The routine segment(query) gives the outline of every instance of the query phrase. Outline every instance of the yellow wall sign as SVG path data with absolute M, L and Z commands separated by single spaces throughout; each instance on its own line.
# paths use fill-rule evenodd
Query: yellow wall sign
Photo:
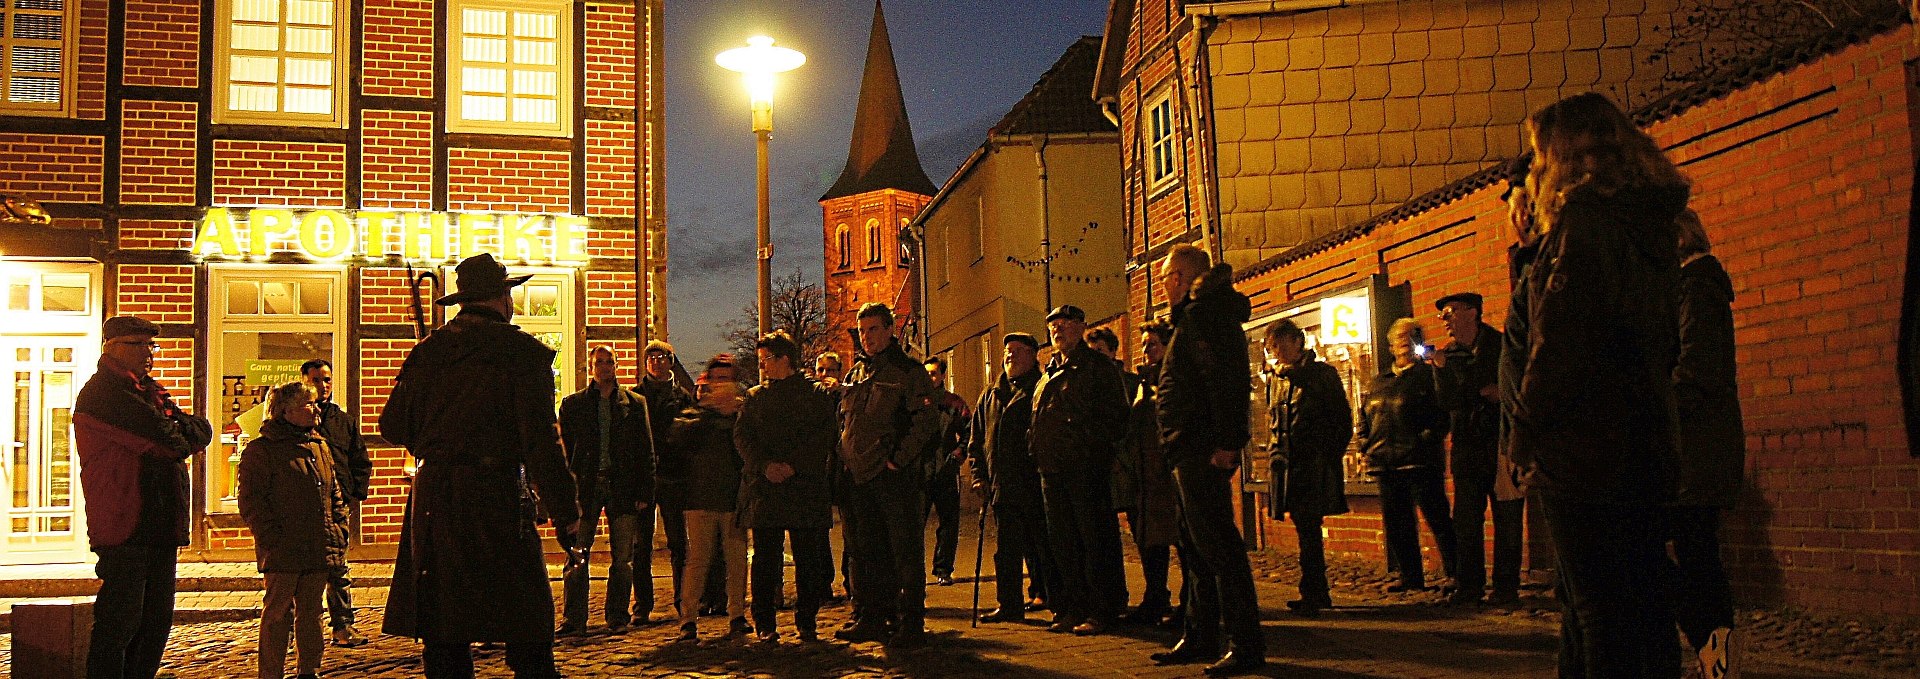
M 265 258 L 275 246 L 325 261 L 357 256 L 380 259 L 396 256 L 411 261 L 451 261 L 488 251 L 508 262 L 582 264 L 587 262 L 588 221 L 586 217 L 480 213 L 310 210 L 298 212 L 285 209 L 259 208 L 240 212 L 226 208 L 209 208 L 201 220 L 191 249 L 196 256 Z
M 1372 342 L 1368 297 L 1337 297 L 1322 300 L 1320 308 L 1320 341 L 1324 344 L 1350 344 Z

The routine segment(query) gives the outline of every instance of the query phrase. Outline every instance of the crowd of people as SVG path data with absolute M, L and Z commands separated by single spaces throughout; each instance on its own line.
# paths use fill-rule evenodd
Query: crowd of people
M 1429 346 L 1413 318 L 1390 325 L 1390 356 L 1354 408 L 1339 372 L 1319 358 L 1291 319 L 1265 325 L 1260 380 L 1248 358 L 1249 297 L 1234 289 L 1231 268 L 1192 244 L 1173 244 L 1154 271 L 1169 312 L 1141 327 L 1137 371 L 1116 360 L 1121 341 L 1068 304 L 1046 314 L 1046 344 L 1029 332 L 1005 333 L 997 378 L 972 402 L 945 389 L 946 362 L 909 356 L 885 304 L 859 308 L 856 358 L 824 353 L 813 360 L 782 330 L 757 338 L 758 385 L 742 390 L 732 355 L 716 355 L 690 380 L 665 341 L 645 344 L 638 385 L 622 386 L 613 349 L 590 348 L 587 386 L 554 405 L 553 351 L 512 324 L 511 289 L 524 281 L 486 254 L 459 263 L 457 292 L 435 301 L 461 310 L 413 349 L 379 418 L 380 434 L 418 459 L 382 631 L 421 640 L 427 677 L 472 677 L 472 643 L 501 643 L 516 677 L 554 677 L 554 639 L 588 630 L 588 565 L 603 522 L 611 549 L 603 623 L 610 630 L 672 621 L 685 641 L 699 640 L 702 615 L 724 615 L 724 635 L 778 644 L 786 559 L 794 568 L 793 632 L 804 642 L 819 641 L 818 610 L 835 598 L 831 528 L 842 529 L 840 570 L 853 615 L 834 637 L 906 650 L 926 644 L 926 586 L 953 585 L 963 478 L 994 522 L 994 606 L 978 623 L 1018 623 L 1047 610 L 1051 632 L 1098 636 L 1123 623 L 1178 626 L 1179 641 L 1151 658 L 1161 664 L 1204 663 L 1207 675 L 1238 675 L 1264 666 L 1268 653 L 1246 545 L 1236 518 L 1234 481 L 1245 459 L 1269 464 L 1271 517 L 1294 523 L 1301 574 L 1291 612 L 1312 617 L 1333 606 L 1322 539 L 1325 518 L 1349 512 L 1342 459 L 1355 440 L 1377 482 L 1393 590 L 1426 590 L 1417 514 L 1434 536 L 1454 603 L 1513 602 L 1519 591 L 1523 497 L 1539 502 L 1557 558 L 1562 677 L 1679 677 L 1677 624 L 1710 679 L 1733 673 L 1732 610 L 1716 542 L 1720 514 L 1738 490 L 1743 451 L 1733 365 L 1732 286 L 1687 204 L 1687 182 L 1649 139 L 1606 98 L 1588 93 L 1550 105 L 1527 122 L 1532 152 L 1510 168 L 1511 296 L 1503 333 L 1482 320 L 1483 296 L 1459 291 L 1435 302 L 1448 341 Z M 157 325 L 124 315 L 106 321 L 100 370 L 81 393 L 74 418 L 101 584 L 89 660 L 90 677 L 153 677 L 170 627 L 176 550 L 187 543 L 187 458 L 213 439 L 208 421 L 182 411 L 150 374 Z M 281 678 L 291 634 L 299 677 L 316 677 L 325 641 L 320 611 L 330 608 L 333 645 L 358 646 L 345 553 L 372 470 L 354 418 L 331 401 L 331 365 L 317 359 L 267 397 L 267 421 L 240 457 L 238 498 L 266 583 L 259 637 L 260 677 Z M 656 523 L 667 533 L 675 615 L 655 620 L 651 547 Z M 537 524 L 551 523 L 566 554 L 558 628 Z M 1264 385 L 1272 444 L 1252 452 L 1249 411 L 1255 385 Z M 1130 606 L 1119 517 L 1139 554 L 1145 589 Z M 1494 539 L 1490 595 L 1484 560 L 1488 510 Z M 1176 606 L 1170 573 L 1176 553 L 1182 574 Z M 929 569 L 926 527 L 938 521 Z

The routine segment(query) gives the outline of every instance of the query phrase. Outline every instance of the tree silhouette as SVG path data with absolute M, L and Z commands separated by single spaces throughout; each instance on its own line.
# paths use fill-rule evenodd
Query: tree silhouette
M 773 328 L 789 332 L 803 353 L 795 368 L 808 367 L 815 356 L 829 350 L 829 330 L 824 291 L 820 285 L 807 282 L 799 268 L 773 281 L 771 319 Z M 738 378 L 745 384 L 757 383 L 759 376 L 754 346 L 758 338 L 758 311 L 756 303 L 747 303 L 736 318 L 716 325 L 735 356 Z

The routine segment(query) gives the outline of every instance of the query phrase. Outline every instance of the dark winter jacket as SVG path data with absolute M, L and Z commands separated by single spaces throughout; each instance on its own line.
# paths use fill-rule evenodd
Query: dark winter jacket
M 935 402 L 938 406 L 941 421 L 940 434 L 933 453 L 927 458 L 926 463 L 929 484 L 943 483 L 954 484 L 965 455 L 965 447 L 972 421 L 972 413 L 966 401 L 960 396 L 936 385 Z
M 1158 433 L 1154 390 L 1158 365 L 1145 365 L 1132 380 L 1126 435 L 1115 465 L 1113 491 L 1114 509 L 1129 512 L 1130 530 L 1139 546 L 1169 546 L 1177 541 L 1179 529 L 1173 480 Z
M 1538 247 L 1535 243 L 1525 245 L 1515 244 L 1509 248 L 1509 280 L 1511 292 L 1508 311 L 1504 321 L 1498 375 L 1501 398 L 1501 412 L 1499 452 L 1508 462 L 1502 466 L 1512 485 L 1523 494 L 1524 490 L 1518 467 L 1510 462 L 1515 457 L 1514 436 L 1514 417 L 1531 339 L 1529 323 L 1529 306 L 1524 281 L 1537 255 Z
M 676 418 L 669 434 L 669 444 L 684 456 L 686 476 L 681 496 L 675 505 L 684 509 L 723 512 L 736 512 L 741 488 L 742 461 L 734 443 L 735 417 L 697 404 L 685 410 Z
M 1033 420 L 1029 431 L 1029 444 L 1038 470 L 1044 474 L 1088 470 L 1110 473 L 1117 447 L 1126 430 L 1127 402 L 1118 365 L 1082 342 L 1063 354 L 1056 354 L 1049 362 L 1035 389 Z
M 359 429 L 358 421 L 346 413 L 342 407 L 330 401 L 322 401 L 317 404 L 320 409 L 320 422 L 313 432 L 327 444 L 334 462 L 333 467 L 339 488 L 349 503 L 359 503 L 369 496 L 373 465 Z
M 556 431 L 553 350 L 488 309 L 470 305 L 410 351 L 380 419 L 381 434 L 422 460 L 409 497 L 383 628 L 389 634 L 449 642 L 511 642 L 551 640 L 553 628 L 553 595 L 549 585 L 533 505 L 535 496 L 555 526 L 569 526 L 580 517 L 575 486 Z
M 1027 441 L 1032 415 L 1032 395 L 1040 376 L 1038 367 L 1019 377 L 1000 376 L 995 385 L 983 392 L 974 411 L 974 421 L 968 443 L 974 481 L 987 489 L 995 506 L 1038 508 L 1042 502 L 1039 476 Z
M 1475 479 L 1484 484 L 1491 484 L 1497 471 L 1500 430 L 1500 404 L 1498 399 L 1488 399 L 1480 393 L 1485 387 L 1497 385 L 1504 341 L 1502 333 L 1481 322 L 1473 345 L 1469 348 L 1452 341 L 1442 350 L 1449 355 L 1446 367 L 1434 367 L 1436 393 L 1442 408 L 1449 412 L 1451 438 L 1450 453 L 1452 474 L 1457 478 Z
M 922 483 L 921 466 L 932 452 L 940 433 L 941 420 L 936 399 L 939 392 L 928 378 L 923 366 L 904 351 L 897 340 L 877 355 L 859 357 L 849 374 L 840 403 L 841 428 L 839 450 L 841 463 L 848 469 L 853 485 L 865 484 L 880 476 L 890 464 L 898 470 L 911 472 L 914 484 Z
M 1707 254 L 1682 266 L 1679 306 L 1679 356 L 1674 372 L 1674 390 L 1679 418 L 1679 504 L 1732 508 L 1742 483 L 1744 464 L 1744 430 L 1737 388 L 1733 316 L 1730 307 L 1734 295 L 1730 277 L 1717 259 Z
M 1447 432 L 1448 417 L 1436 398 L 1431 365 L 1417 362 L 1398 374 L 1391 371 L 1378 376 L 1373 380 L 1360 414 L 1359 436 L 1370 474 L 1417 469 L 1443 469 L 1445 462 L 1444 438 Z
M 1193 456 L 1207 457 L 1217 450 L 1240 450 L 1250 441 L 1248 418 L 1252 385 L 1247 342 L 1242 326 L 1250 317 L 1250 300 L 1232 288 L 1232 268 L 1221 263 L 1197 278 L 1186 299 L 1176 302 L 1171 314 L 1174 331 L 1160 372 L 1156 403 L 1160 435 L 1169 456 L 1169 464 L 1176 465 Z
M 349 510 L 346 497 L 341 493 L 328 444 L 313 431 L 302 429 L 278 418 L 264 423 L 259 436 L 246 445 L 238 467 L 237 507 L 253 535 L 258 569 L 262 572 L 295 572 L 320 570 L 344 565 L 348 541 Z
M 1270 505 L 1271 518 L 1280 519 L 1285 512 L 1323 516 L 1344 514 L 1349 511 L 1345 497 L 1344 458 L 1353 435 L 1353 414 L 1337 369 L 1321 361 L 1309 349 L 1297 364 L 1282 367 L 1268 385 L 1269 421 L 1272 427 L 1271 478 L 1283 484 L 1284 496 Z
M 604 503 L 610 514 L 630 515 L 637 513 L 637 503 L 653 503 L 655 494 L 654 473 L 655 460 L 649 403 L 642 396 L 625 387 L 616 387 L 611 395 L 608 455 L 611 474 L 605 481 L 606 497 L 594 497 L 603 481 L 601 477 L 599 408 L 602 401 L 601 390 L 590 382 L 587 387 L 562 399 L 558 415 L 562 442 L 583 503 L 596 500 Z
M 786 378 L 764 383 L 750 390 L 735 425 L 734 444 L 743 463 L 744 484 L 741 495 L 741 525 L 753 528 L 830 528 L 832 524 L 830 497 L 830 479 L 839 432 L 834 397 L 816 382 L 798 372 Z M 794 475 L 777 484 L 765 477 L 767 465 L 777 462 L 792 466 Z
M 94 376 L 82 388 L 75 403 L 73 425 L 87 516 L 89 543 L 94 550 L 121 545 L 182 546 L 189 544 L 188 506 L 191 498 L 186 461 L 190 455 L 206 448 L 214 436 L 208 420 L 183 412 L 161 385 L 148 376 L 138 378 L 110 357 L 101 356 Z
M 690 390 L 682 384 L 676 374 L 669 372 L 669 378 L 660 380 L 643 375 L 637 390 L 646 401 L 655 462 L 654 477 L 656 500 L 665 507 L 672 508 L 681 496 L 686 476 L 684 454 L 672 447 L 669 434 L 674 420 L 687 408 L 695 404 Z
M 1626 189 L 1611 196 L 1581 187 L 1567 197 L 1554 227 L 1541 236 L 1540 252 L 1525 282 L 1531 333 L 1524 375 L 1516 402 L 1513 455 L 1530 491 L 1576 501 L 1628 505 L 1660 504 L 1674 497 L 1676 432 L 1672 374 L 1677 362 L 1679 278 L 1674 217 L 1686 206 L 1686 187 Z

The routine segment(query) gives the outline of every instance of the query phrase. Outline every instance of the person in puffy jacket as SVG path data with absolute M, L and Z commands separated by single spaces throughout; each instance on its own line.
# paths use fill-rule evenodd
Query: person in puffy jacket
M 270 419 L 261 426 L 260 435 L 245 447 L 238 468 L 237 506 L 253 535 L 258 569 L 263 573 L 265 588 L 258 642 L 259 676 L 263 679 L 283 678 L 289 631 L 294 634 L 299 678 L 317 677 L 324 647 L 321 619 L 324 595 L 332 570 L 345 564 L 349 507 L 337 479 L 333 455 L 324 439 L 314 432 L 320 421 L 319 392 L 306 382 L 289 382 L 272 390 L 267 409 Z
M 1445 487 L 1445 437 L 1448 431 L 1448 415 L 1437 400 L 1432 368 L 1415 353 L 1422 346 L 1418 323 L 1408 317 L 1395 321 L 1387 334 L 1394 361 L 1388 370 L 1374 378 L 1361 411 L 1359 434 L 1369 473 L 1378 478 L 1383 526 L 1387 544 L 1400 570 L 1400 582 L 1388 588 L 1393 592 L 1426 589 L 1415 511 L 1417 505 L 1441 552 L 1443 566 L 1450 576 L 1456 567 L 1456 542 Z

